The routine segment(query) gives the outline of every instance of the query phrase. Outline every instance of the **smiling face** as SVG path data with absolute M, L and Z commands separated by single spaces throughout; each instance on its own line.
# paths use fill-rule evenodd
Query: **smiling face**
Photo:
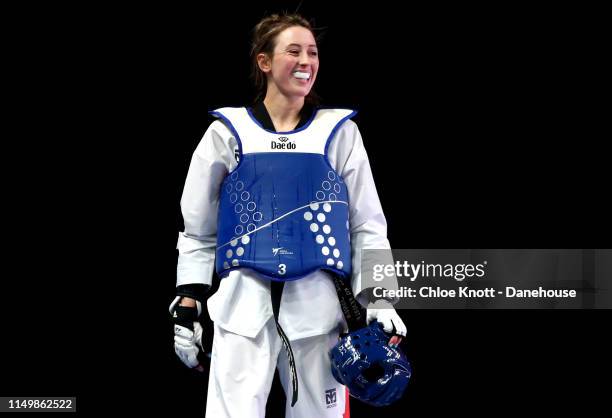
M 292 26 L 279 33 L 276 39 L 274 50 L 271 57 L 262 53 L 257 56 L 260 69 L 267 75 L 268 91 L 275 89 L 286 97 L 303 97 L 307 96 L 315 82 L 319 64 L 318 52 L 315 39 L 311 31 L 301 26 Z

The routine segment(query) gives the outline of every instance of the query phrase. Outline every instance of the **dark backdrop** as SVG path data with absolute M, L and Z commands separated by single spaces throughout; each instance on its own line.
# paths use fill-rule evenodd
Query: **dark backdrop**
M 9 40 L 25 45 L 14 49 L 26 61 L 20 103 L 30 111 L 11 145 L 23 146 L 16 177 L 26 186 L 15 188 L 16 213 L 10 235 L 19 237 L 3 297 L 2 395 L 77 396 L 80 413 L 109 412 L 121 408 L 140 413 L 160 412 L 166 416 L 202 416 L 207 379 L 182 367 L 172 352 L 172 332 L 166 311 L 174 290 L 177 232 L 182 229 L 179 201 L 192 152 L 209 124 L 208 109 L 248 104 L 252 98 L 248 58 L 250 29 L 268 12 L 296 9 L 296 2 L 218 2 L 213 6 L 146 5 L 50 6 L 22 11 L 23 22 Z M 317 89 L 325 104 L 359 109 L 356 119 L 362 133 L 389 226 L 389 238 L 393 248 L 605 248 L 604 151 L 596 123 L 604 113 L 598 104 L 601 57 L 596 11 L 512 4 L 498 7 L 457 5 L 401 6 L 394 2 L 366 3 L 305 1 L 299 10 L 323 28 Z M 566 411 L 594 412 L 609 365 L 609 343 L 603 339 L 607 322 L 603 311 L 401 311 L 409 332 L 403 347 L 414 364 L 414 377 L 405 398 L 391 410 L 399 416 L 422 416 L 440 413 L 485 414 Z M 276 383 L 269 402 L 271 416 L 282 416 L 283 395 Z M 369 416 L 376 411 L 353 401 L 352 416 Z M 25 168 L 31 164 L 39 169 L 34 175 Z

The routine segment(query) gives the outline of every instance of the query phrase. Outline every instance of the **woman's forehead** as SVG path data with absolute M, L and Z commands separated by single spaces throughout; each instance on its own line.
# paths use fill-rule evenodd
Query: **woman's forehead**
M 279 33 L 277 37 L 277 47 L 284 48 L 292 44 L 296 44 L 305 47 L 309 47 L 311 46 L 316 47 L 316 42 L 313 35 L 311 31 L 306 28 L 299 26 L 294 26 L 286 29 Z

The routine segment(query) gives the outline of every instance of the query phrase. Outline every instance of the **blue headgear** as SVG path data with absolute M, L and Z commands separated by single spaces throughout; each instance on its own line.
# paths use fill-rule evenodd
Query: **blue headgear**
M 407 359 L 400 349 L 388 346 L 390 336 L 383 331 L 382 324 L 374 321 L 369 326 L 347 334 L 331 349 L 329 354 L 334 378 L 348 388 L 350 395 L 364 402 L 374 406 L 383 406 L 391 404 L 400 398 L 407 387 L 411 374 L 411 366 Z

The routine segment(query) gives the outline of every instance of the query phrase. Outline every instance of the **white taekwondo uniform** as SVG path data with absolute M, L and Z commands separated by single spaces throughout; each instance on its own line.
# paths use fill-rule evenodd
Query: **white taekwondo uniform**
M 207 300 L 208 312 L 214 324 L 214 334 L 206 413 L 208 418 L 233 417 L 264 417 L 267 400 L 276 366 L 286 393 L 291 392 L 287 358 L 281 351 L 282 345 L 274 323 L 269 282 L 250 269 L 237 269 L 221 280 L 218 291 Z M 281 301 L 278 321 L 291 343 L 295 357 L 300 391 L 298 401 L 293 408 L 288 397 L 285 417 L 342 417 L 346 408 L 346 391 L 332 376 L 327 352 L 336 342 L 344 322 L 335 288 L 328 272 L 317 270 L 298 280 L 286 281 Z M 177 285 L 194 284 L 211 285 L 215 264 L 220 187 L 224 178 L 238 166 L 235 155 L 239 145 L 231 128 L 217 119 L 209 127 L 193 154 L 181 200 L 185 230 L 179 234 L 178 245 Z M 342 122 L 332 138 L 327 151 L 329 163 L 344 180 L 349 197 L 350 241 L 352 253 L 352 290 L 359 300 L 361 291 L 360 250 L 369 248 L 384 249 L 391 248 L 387 239 L 387 227 L 360 132 L 356 124 L 349 119 Z

